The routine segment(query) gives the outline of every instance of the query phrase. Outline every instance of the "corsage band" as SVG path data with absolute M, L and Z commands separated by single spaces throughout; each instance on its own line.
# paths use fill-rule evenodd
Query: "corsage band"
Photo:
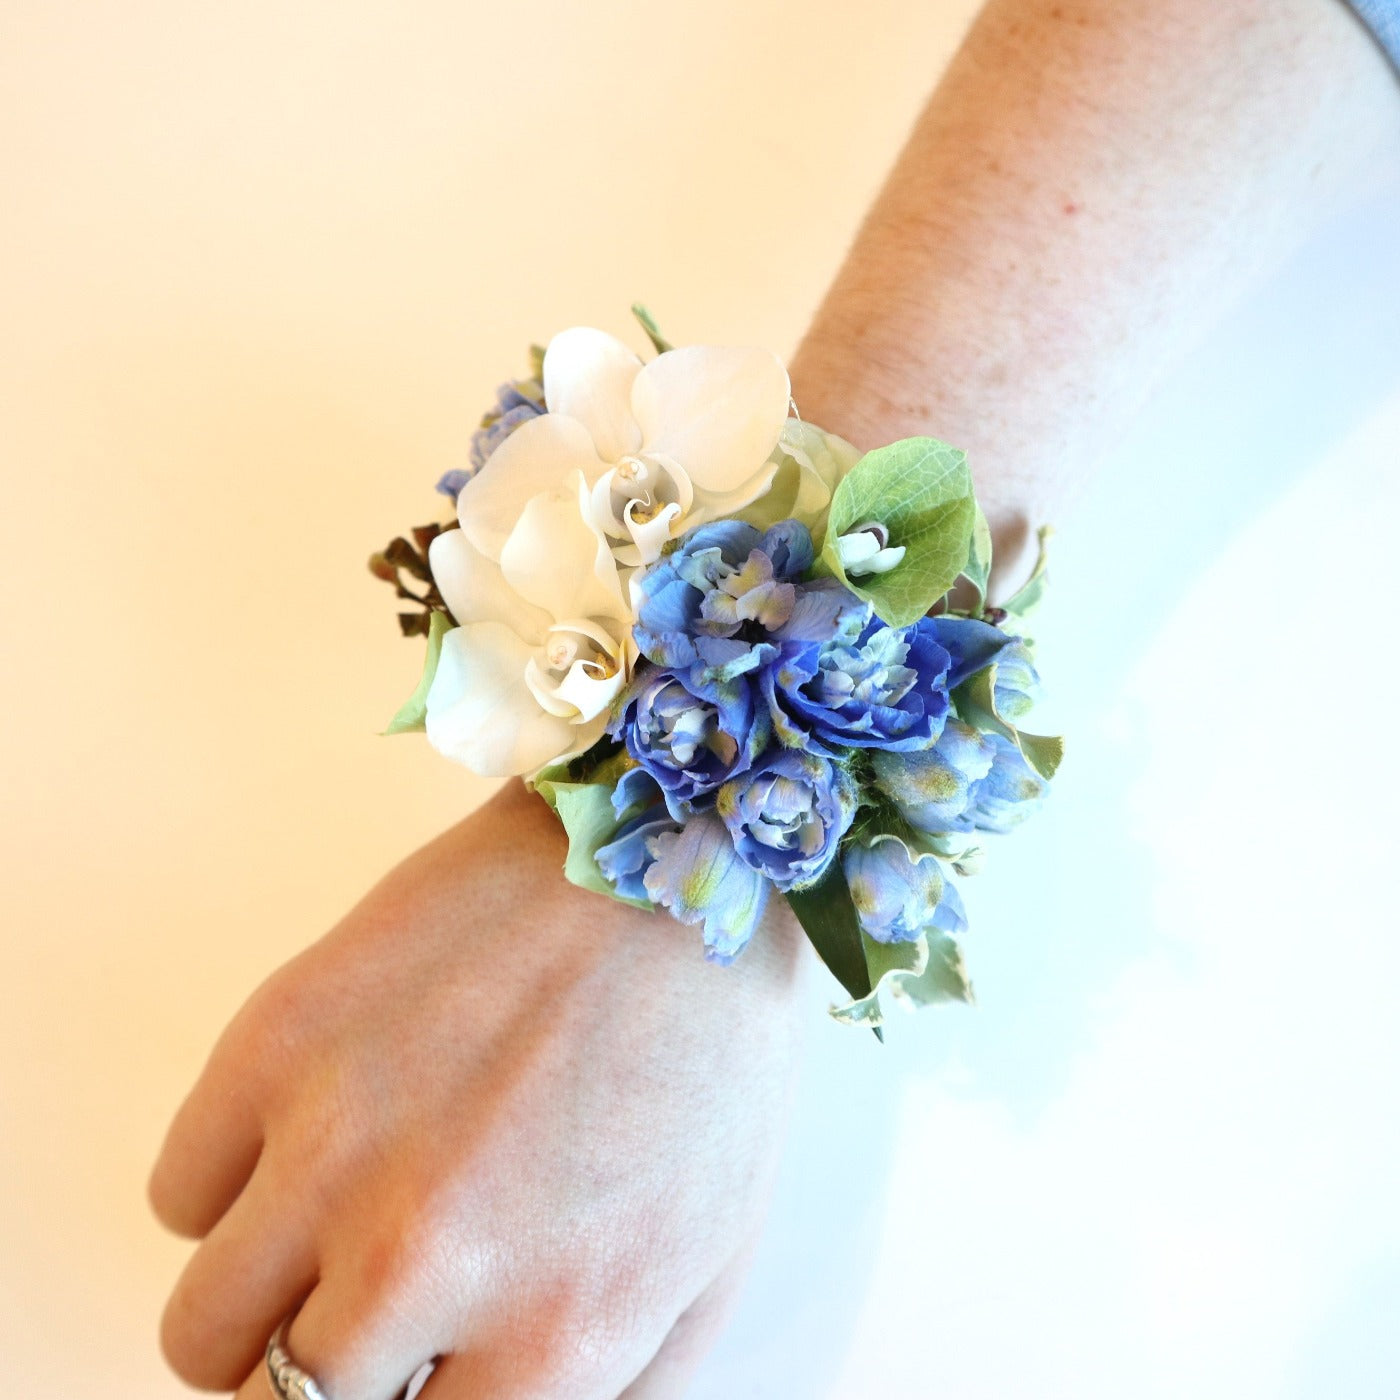
M 985 834 L 1008 832 L 1040 804 L 1063 753 L 1061 740 L 1020 729 L 1040 690 L 1026 619 L 1045 588 L 1045 536 L 1030 580 L 998 608 L 987 605 L 991 539 L 963 452 L 931 437 L 906 438 L 866 453 L 799 417 L 782 362 L 766 349 L 668 345 L 645 310 L 635 309 L 656 353 L 646 362 L 611 334 L 574 327 L 533 350 L 530 375 L 503 385 L 472 441 L 471 466 L 445 474 L 437 488 L 456 501 L 456 521 L 423 527 L 371 557 L 371 568 L 413 606 L 399 615 L 404 634 L 427 636 L 424 674 L 386 732 L 424 731 L 436 750 L 481 775 L 521 775 L 551 806 L 570 837 L 565 873 L 578 886 L 700 926 L 707 957 L 729 963 L 744 950 L 773 896 L 785 898 L 849 998 L 833 1015 L 879 1029 L 882 992 L 913 1006 L 972 994 L 957 940 L 968 924 L 954 877 L 979 869 Z

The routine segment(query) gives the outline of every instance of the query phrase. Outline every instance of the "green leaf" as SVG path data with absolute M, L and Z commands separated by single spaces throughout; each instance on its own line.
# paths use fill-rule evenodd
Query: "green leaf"
M 868 998 L 873 990 L 857 914 L 838 858 L 834 859 L 821 879 L 808 889 L 787 891 L 786 899 L 819 956 L 856 1003 Z M 879 1039 L 884 1039 L 877 1023 L 871 1027 Z
M 1060 736 L 1045 736 L 1032 734 L 1017 730 L 1017 743 L 1027 760 L 1040 776 L 1048 780 L 1054 776 L 1064 757 L 1064 739 Z
M 934 438 L 908 438 L 867 453 L 840 482 L 832 497 L 822 558 L 827 567 L 856 594 L 871 603 L 876 613 L 890 626 L 911 625 L 948 591 L 968 563 L 976 513 L 972 483 L 964 452 Z M 887 527 L 890 547 L 904 547 L 905 557 L 890 572 L 853 579 L 846 577 L 836 546 L 838 536 L 872 520 Z
M 557 781 L 540 776 L 535 779 L 535 788 L 556 813 L 569 838 L 569 848 L 564 867 L 565 877 L 578 886 L 645 910 L 653 907 L 648 901 L 623 898 L 604 876 L 596 861 L 596 852 L 613 839 L 618 829 L 631 814 L 616 815 L 612 802 L 612 785 L 603 783 Z
M 993 662 L 966 680 L 955 693 L 954 700 L 959 714 L 965 721 L 984 731 L 996 732 L 1016 744 L 1027 761 L 1043 779 L 1049 780 L 1053 777 L 1064 756 L 1064 740 L 1058 736 L 1046 736 L 1024 733 L 1008 722 L 997 712 L 995 701 L 995 683 L 997 663 Z
M 553 764 L 526 779 L 527 786 L 540 791 L 549 800 L 548 793 L 543 791 L 547 785 L 601 783 L 612 789 L 625 771 L 636 766 L 636 762 L 617 741 L 604 737 L 583 753 Z M 629 811 L 624 818 L 634 814 Z
M 422 732 L 425 727 L 426 700 L 438 666 L 443 638 L 455 625 L 449 615 L 434 609 L 429 616 L 427 648 L 423 670 L 415 690 L 393 717 L 382 734 L 389 736 L 410 732 Z
M 963 576 L 969 580 L 976 591 L 975 613 L 980 613 L 986 604 L 986 591 L 992 563 L 992 542 L 988 522 L 979 504 L 974 499 L 974 517 L 970 535 L 968 557 L 962 571 Z
M 895 999 L 914 1009 L 950 1000 L 973 1004 L 975 1000 L 971 983 L 960 948 L 954 940 L 940 933 L 930 938 L 927 964 L 918 976 L 891 979 L 890 989 Z
M 918 976 L 926 968 L 928 955 L 927 941 L 923 937 L 911 942 L 880 943 L 862 934 L 863 948 L 868 976 L 872 986 L 870 993 L 843 1006 L 832 1006 L 830 1013 L 835 1020 L 850 1024 L 864 1024 L 873 1027 L 882 1025 L 884 1018 L 880 1000 L 880 992 L 893 986 L 896 979 Z
M 1031 574 L 1023 585 L 1002 605 L 1006 611 L 1019 619 L 1025 619 L 1036 609 L 1042 600 L 1048 583 L 1047 567 L 1048 559 L 1048 541 L 1054 533 L 1050 526 L 1043 526 L 1037 532 L 1038 548 L 1037 559 Z
M 639 323 L 659 355 L 675 348 L 665 338 L 660 331 L 655 321 L 645 306 L 640 303 L 634 303 L 631 308 L 632 313 Z
M 887 993 L 897 1002 L 912 1010 L 951 1000 L 972 1004 L 975 999 L 960 948 L 954 940 L 935 930 L 921 935 L 917 941 L 884 944 L 865 939 L 867 962 L 873 986 L 871 993 L 844 1006 L 832 1007 L 830 1015 L 843 1023 L 869 1025 L 873 1028 L 883 1025 L 885 1017 L 881 1003 L 882 994 Z

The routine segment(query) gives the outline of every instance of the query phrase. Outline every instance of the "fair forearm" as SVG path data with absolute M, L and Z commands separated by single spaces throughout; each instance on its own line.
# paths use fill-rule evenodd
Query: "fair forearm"
M 1338 0 L 1275 0 L 1272 4 L 1174 0 L 1140 6 L 1112 0 L 991 0 L 923 112 L 795 358 L 791 375 L 800 412 L 864 447 L 916 432 L 937 435 L 966 448 L 999 546 L 1003 581 L 1021 568 L 1028 529 L 1059 510 L 1124 426 L 1158 376 L 1252 279 L 1278 262 L 1319 218 L 1355 196 L 1379 163 L 1393 165 L 1400 146 L 1400 86 L 1371 40 Z

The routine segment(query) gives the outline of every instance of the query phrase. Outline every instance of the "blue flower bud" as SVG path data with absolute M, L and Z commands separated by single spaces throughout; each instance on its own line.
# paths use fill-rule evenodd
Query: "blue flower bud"
M 678 825 L 663 806 L 658 805 L 644 811 L 621 826 L 610 843 L 599 848 L 594 857 L 599 869 L 622 897 L 644 901 L 650 898 L 645 885 L 645 877 L 655 859 L 654 840 L 662 834 L 677 832 Z
M 1048 783 L 1031 768 L 1015 744 L 998 734 L 984 735 L 992 750 L 993 761 L 988 772 L 975 784 L 970 795 L 969 814 L 972 824 L 981 829 L 1002 833 L 1018 825 L 1037 809 L 1048 790 Z
M 881 943 L 913 941 L 934 922 L 946 885 L 939 863 L 931 854 L 913 856 L 903 841 L 891 836 L 881 836 L 869 845 L 849 844 L 842 855 L 843 869 L 863 933 Z
M 871 757 L 876 786 L 889 797 L 899 812 L 916 830 L 932 834 L 969 831 L 974 823 L 968 812 L 974 788 L 991 770 L 995 752 L 990 737 L 958 720 L 948 719 L 934 748 L 904 752 L 876 750 Z
M 816 882 L 826 871 L 854 815 L 857 802 L 856 786 L 844 768 L 813 752 L 774 747 L 751 770 L 727 782 L 716 796 L 716 810 L 730 831 L 738 856 L 781 890 L 802 889 Z
M 673 815 L 683 818 L 725 781 L 748 767 L 767 738 L 766 712 L 757 710 L 751 688 L 742 677 L 726 683 L 691 684 L 669 671 L 657 668 L 638 676 L 612 732 L 622 738 L 630 755 L 658 784 Z
M 997 713 L 1011 725 L 1019 727 L 1019 721 L 1030 711 L 1041 695 L 1041 682 L 1026 644 L 1021 638 L 1015 638 L 996 656 L 997 666 L 994 690 L 994 701 Z
M 679 831 L 662 832 L 649 838 L 648 847 L 652 860 L 645 872 L 644 884 L 648 897 L 685 924 L 703 923 L 707 959 L 722 963 L 731 963 L 751 938 L 766 905 L 769 887 L 761 875 L 740 859 L 724 825 L 712 811 L 693 816 Z

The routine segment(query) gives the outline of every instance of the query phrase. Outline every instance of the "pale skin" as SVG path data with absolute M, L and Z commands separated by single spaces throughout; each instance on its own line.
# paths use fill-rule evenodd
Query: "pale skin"
M 801 991 L 810 956 L 791 917 L 775 912 L 733 968 L 705 964 L 696 930 L 604 902 L 563 882 L 564 837 L 543 805 L 514 784 L 386 877 L 332 932 L 272 976 L 239 1012 L 172 1126 L 150 1181 L 155 1213 L 174 1231 L 202 1241 L 172 1294 L 161 1328 L 166 1357 L 191 1384 L 263 1400 L 262 1346 L 280 1319 L 300 1306 L 288 1343 L 335 1400 L 390 1400 L 424 1360 L 444 1358 L 422 1393 L 430 1400 L 652 1400 L 679 1395 L 733 1306 L 781 1149 L 801 1016 L 822 1013 Z M 1336 0 L 1165 0 L 1149 5 L 992 0 L 934 94 L 790 368 L 802 416 L 866 446 L 925 431 L 966 446 L 999 544 L 1003 584 L 1022 570 L 1028 525 L 1057 515 L 1162 371 L 1249 282 L 1400 155 L 1400 86 L 1365 32 Z

